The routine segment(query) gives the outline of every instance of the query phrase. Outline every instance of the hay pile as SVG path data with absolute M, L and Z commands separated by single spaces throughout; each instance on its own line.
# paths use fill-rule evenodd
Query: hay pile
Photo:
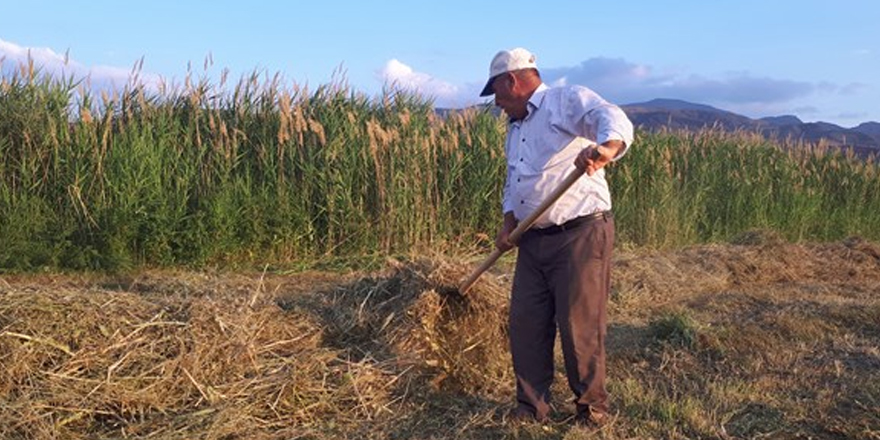
M 320 303 L 310 305 L 322 317 L 326 344 L 348 350 L 358 359 L 392 360 L 406 368 L 415 368 L 438 389 L 476 393 L 491 391 L 511 384 L 507 337 L 508 287 L 491 275 L 486 275 L 465 295 L 458 294 L 456 287 L 472 268 L 454 264 L 438 258 L 403 263 L 391 260 L 389 272 L 377 277 L 365 278 L 317 296 Z
M 394 428 L 388 422 L 427 393 L 458 391 L 489 393 L 502 382 L 510 382 L 506 338 L 506 289 L 489 274 L 463 299 L 448 292 L 446 286 L 455 286 L 471 267 L 458 268 L 446 262 L 395 263 L 386 273 L 328 287 L 323 281 L 317 291 L 302 291 L 303 280 L 294 276 L 241 276 L 196 274 L 145 273 L 134 279 L 99 279 L 56 282 L 48 279 L 0 280 L 0 412 L 0 438 L 339 438 L 362 432 L 363 437 L 388 436 L 381 431 Z
M 315 371 L 315 360 L 328 355 L 319 348 L 320 330 L 308 316 L 289 317 L 276 307 L 250 306 L 251 292 L 231 286 L 201 284 L 203 280 L 186 279 L 169 285 L 153 279 L 130 290 L 77 286 L 31 286 L 4 290 L 0 302 L 0 362 L 5 373 L 0 385 L 2 411 L 0 417 L 0 438 L 86 438 L 110 436 L 185 438 L 193 431 L 211 437 L 243 433 L 241 422 L 260 419 L 264 428 L 284 427 L 272 412 L 284 413 L 286 418 L 307 422 L 310 416 L 294 403 L 297 398 L 313 399 L 319 394 L 305 382 L 291 378 L 324 375 L 323 371 Z

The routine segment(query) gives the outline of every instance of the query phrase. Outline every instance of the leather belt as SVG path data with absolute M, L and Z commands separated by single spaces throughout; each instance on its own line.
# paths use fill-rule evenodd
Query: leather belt
M 587 215 L 578 217 L 568 221 L 560 225 L 554 225 L 544 228 L 534 228 L 529 231 L 542 235 L 550 235 L 570 230 L 575 229 L 588 223 L 599 220 L 608 220 L 613 219 L 613 213 L 610 211 L 602 211 Z

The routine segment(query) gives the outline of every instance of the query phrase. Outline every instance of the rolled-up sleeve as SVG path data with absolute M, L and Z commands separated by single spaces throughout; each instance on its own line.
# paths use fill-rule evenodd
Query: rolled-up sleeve
M 570 107 L 564 113 L 570 118 L 568 122 L 575 126 L 578 134 L 594 141 L 598 144 L 602 144 L 610 140 L 621 140 L 625 145 L 615 157 L 614 161 L 624 155 L 634 140 L 634 131 L 632 123 L 624 112 L 617 106 L 606 101 L 593 91 L 584 87 L 571 87 L 571 96 L 563 101 Z
M 510 121 L 505 146 L 507 170 L 503 191 L 502 211 L 512 212 L 515 218 L 521 220 L 529 217 L 575 169 L 575 158 L 584 148 L 614 140 L 622 141 L 624 145 L 614 159 L 621 157 L 633 142 L 633 125 L 620 108 L 606 101 L 593 91 L 583 86 L 567 86 L 550 88 L 542 84 L 528 100 L 528 115 L 520 121 Z M 546 211 L 536 220 L 535 225 L 541 227 L 563 223 L 577 217 L 611 209 L 611 197 L 603 169 L 587 179 L 579 179 Z

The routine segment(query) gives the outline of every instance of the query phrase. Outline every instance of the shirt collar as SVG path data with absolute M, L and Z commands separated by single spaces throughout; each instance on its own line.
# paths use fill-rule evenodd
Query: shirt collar
M 531 96 L 528 102 L 528 106 L 530 110 L 533 108 L 539 108 L 544 100 L 545 93 L 549 88 L 545 83 L 541 83 L 536 89 Z
M 527 116 L 522 120 L 526 120 L 530 118 L 534 112 L 536 110 L 541 107 L 542 104 L 546 95 L 546 91 L 550 89 L 546 84 L 542 82 L 535 90 L 529 99 L 527 105 Z

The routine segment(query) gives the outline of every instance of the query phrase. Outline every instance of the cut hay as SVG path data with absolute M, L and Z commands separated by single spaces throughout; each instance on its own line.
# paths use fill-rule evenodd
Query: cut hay
M 364 438 L 396 427 L 386 422 L 430 394 L 461 390 L 474 393 L 509 392 L 510 383 L 506 336 L 506 291 L 489 274 L 464 298 L 451 295 L 443 286 L 456 284 L 466 270 L 445 262 L 394 263 L 385 273 L 343 283 L 320 280 L 303 289 L 295 277 L 273 276 L 243 277 L 196 274 L 144 274 L 135 279 L 111 279 L 57 283 L 52 281 L 0 283 L 0 434 L 0 438 L 165 438 L 330 438 L 361 431 Z
M 268 428 L 278 423 L 279 415 L 306 423 L 313 416 L 303 410 L 299 398 L 321 401 L 321 387 L 308 387 L 301 378 L 325 375 L 325 368 L 315 371 L 315 359 L 332 359 L 332 354 L 319 349 L 320 329 L 306 316 L 291 317 L 278 308 L 261 305 L 250 308 L 248 290 L 219 285 L 197 293 L 189 289 L 186 280 L 175 286 L 149 284 L 139 291 L 61 286 L 0 290 L 0 360 L 5 375 L 0 382 L 0 438 L 86 438 L 123 435 L 132 437 L 187 438 L 194 429 L 212 438 L 242 432 L 241 422 L 248 419 L 251 431 L 255 422 Z
M 561 363 L 557 363 L 555 411 L 549 425 L 522 428 L 505 425 L 504 415 L 513 402 L 514 388 L 506 335 L 509 267 L 485 274 L 464 298 L 454 289 L 474 266 L 435 258 L 391 263 L 382 271 L 369 274 L 232 274 L 150 271 L 131 276 L 32 275 L 0 278 L 0 439 L 302 439 L 589 438 L 570 425 L 573 410 Z M 668 253 L 622 254 L 615 259 L 614 294 L 609 305 L 608 363 L 610 399 L 618 420 L 601 435 L 607 439 L 661 438 L 676 430 L 688 438 L 753 438 L 773 434 L 752 422 L 768 415 L 781 436 L 822 436 L 836 428 L 844 438 L 875 439 L 878 425 L 880 286 L 880 245 L 856 238 L 816 245 L 779 244 L 760 237 L 732 245 L 706 245 Z M 656 332 L 664 317 L 675 318 L 669 332 Z M 669 408 L 685 411 L 681 417 L 667 418 Z M 688 343 L 673 343 L 682 334 Z
M 313 299 L 319 302 L 306 305 L 323 317 L 325 343 L 350 351 L 357 358 L 393 360 L 405 368 L 414 368 L 437 388 L 478 393 L 511 385 L 507 335 L 508 288 L 491 275 L 486 275 L 465 295 L 459 294 L 455 287 L 468 273 L 469 268 L 435 258 L 403 263 L 392 260 L 388 273 L 375 277 L 365 278 L 325 293 Z
M 874 294 L 868 287 L 875 281 L 880 271 L 880 246 L 857 237 L 850 237 L 841 242 L 807 245 L 783 243 L 777 235 L 764 231 L 750 231 L 735 238 L 733 245 L 703 245 L 675 252 L 627 255 L 616 258 L 613 279 L 612 313 L 636 311 L 642 314 L 649 314 L 666 305 L 697 294 L 711 294 L 746 285 L 778 285 L 786 283 L 804 283 L 817 281 L 839 285 L 852 285 L 855 290 L 867 290 L 864 294 Z

